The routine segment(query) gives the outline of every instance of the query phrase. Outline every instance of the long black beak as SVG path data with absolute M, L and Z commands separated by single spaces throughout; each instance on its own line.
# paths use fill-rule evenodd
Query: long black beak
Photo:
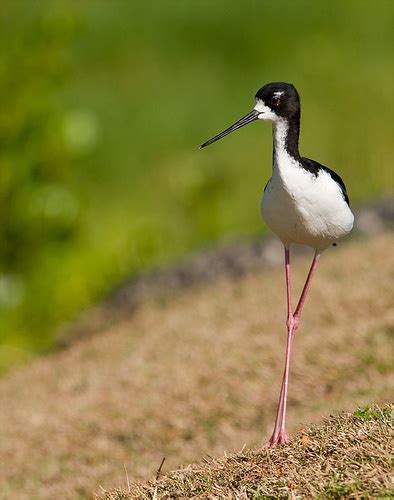
M 227 135 L 232 132 L 258 119 L 259 112 L 253 109 L 252 111 L 225 130 L 204 143 L 200 147 L 200 149 L 205 147 L 213 143 Z

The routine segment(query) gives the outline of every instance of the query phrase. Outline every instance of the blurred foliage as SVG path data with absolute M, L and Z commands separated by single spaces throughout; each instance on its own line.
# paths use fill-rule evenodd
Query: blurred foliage
M 78 21 L 70 14 L 47 11 L 46 15 L 41 16 L 21 25 L 15 34 L 3 20 L 0 59 L 0 93 L 1 97 L 0 118 L 0 295 L 1 341 L 11 337 L 13 342 L 12 357 L 25 357 L 30 349 L 18 349 L 19 333 L 28 338 L 26 348 L 31 348 L 29 316 L 34 313 L 36 305 L 27 292 L 37 267 L 45 256 L 60 247 L 71 246 L 79 230 L 79 200 L 69 181 L 75 155 L 68 146 L 64 132 L 68 117 L 66 108 L 59 102 L 58 93 L 69 77 L 70 64 L 65 52 L 78 32 Z M 46 327 L 43 336 L 33 339 L 32 344 L 37 346 L 46 345 Z M 0 367 L 9 357 L 8 349 L 4 345 L 0 358 Z M 23 306 L 26 300 L 30 301 L 24 317 Z
M 65 111 L 53 100 L 53 93 L 67 75 L 66 65 L 58 55 L 68 38 L 65 33 L 53 28 L 53 21 L 59 26 L 59 19 L 36 23 L 24 32 L 10 51 L 1 55 L 0 94 L 4 96 L 0 110 L 0 265 L 3 270 L 16 273 L 24 271 L 33 265 L 46 246 L 54 242 L 71 239 L 75 228 L 78 204 L 73 194 L 67 187 L 67 178 L 70 168 L 70 155 L 65 146 L 61 132 Z
M 147 268 L 167 263 L 188 252 L 221 239 L 264 232 L 258 209 L 262 189 L 270 173 L 271 139 L 267 124 L 254 124 L 208 149 L 199 152 L 196 146 L 250 110 L 255 92 L 265 82 L 279 80 L 294 82 L 304 100 L 301 152 L 337 170 L 345 180 L 353 205 L 392 190 L 392 117 L 394 54 L 394 2 L 379 0 L 372 4 L 362 0 L 315 2 L 308 0 L 264 2 L 253 0 L 231 4 L 223 0 L 176 3 L 158 0 L 151 4 L 139 0 L 106 2 L 3 0 L 1 9 L 0 56 L 0 337 L 0 368 L 53 346 L 55 328 L 110 290 L 119 280 Z

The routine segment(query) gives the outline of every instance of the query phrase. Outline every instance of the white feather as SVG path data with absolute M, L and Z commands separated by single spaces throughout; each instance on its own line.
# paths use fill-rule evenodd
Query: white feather
M 293 158 L 288 154 L 285 148 L 285 139 L 287 132 L 287 122 L 277 117 L 274 123 L 274 132 L 275 152 L 272 176 L 264 193 L 261 205 L 261 213 L 268 226 L 277 234 L 287 248 L 293 243 L 308 245 L 320 252 L 341 237 L 349 233 L 353 226 L 354 217 L 342 194 L 340 187 L 327 172 L 321 170 L 317 176 L 306 170 Z
M 257 99 L 256 102 L 254 109 L 260 113 L 258 117 L 258 119 L 263 119 L 261 120 L 275 122 L 277 121 L 279 117 L 275 114 L 276 113 L 270 109 L 267 105 L 265 105 L 264 101 Z

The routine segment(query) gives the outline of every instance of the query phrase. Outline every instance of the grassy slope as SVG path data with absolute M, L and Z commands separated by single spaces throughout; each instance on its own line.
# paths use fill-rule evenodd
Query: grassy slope
M 100 485 L 107 489 L 125 484 L 124 463 L 132 480 L 152 477 L 162 458 L 166 455 L 165 471 L 198 460 L 206 454 L 221 456 L 224 451 L 239 450 L 243 445 L 254 446 L 264 443 L 271 432 L 278 394 L 284 354 L 284 284 L 281 270 L 272 269 L 195 288 L 164 300 L 145 303 L 129 318 L 90 338 L 83 339 L 66 350 L 41 359 L 10 374 L 0 381 L 0 463 L 1 498 L 73 499 L 87 496 Z M 301 422 L 320 421 L 320 415 L 355 407 L 371 401 L 387 402 L 392 395 L 391 346 L 393 327 L 394 235 L 386 234 L 371 240 L 353 241 L 327 252 L 321 262 L 297 337 L 291 371 L 288 420 L 291 432 L 301 428 Z M 309 262 L 302 258 L 294 261 L 294 286 L 299 289 Z
M 211 459 L 168 474 L 157 480 L 153 480 L 145 484 L 130 484 L 126 490 L 116 490 L 104 493 L 100 498 L 108 500 L 154 498 L 225 498 L 262 500 L 267 498 L 378 498 L 392 498 L 394 491 L 391 480 L 391 445 L 392 411 L 390 407 L 367 406 L 354 412 L 331 416 L 320 425 L 306 427 L 297 435 L 289 446 L 272 449 L 266 447 L 254 450 L 243 450 L 239 453 L 216 459 Z

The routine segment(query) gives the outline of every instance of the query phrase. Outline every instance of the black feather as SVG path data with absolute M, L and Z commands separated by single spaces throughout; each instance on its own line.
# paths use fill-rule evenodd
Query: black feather
M 340 176 L 335 172 L 327 167 L 315 161 L 308 158 L 302 157 L 301 160 L 302 167 L 306 170 L 312 173 L 316 176 L 318 176 L 320 171 L 324 171 L 330 175 L 333 180 L 337 183 L 340 188 L 344 198 L 347 204 L 349 205 L 349 199 L 344 182 Z

